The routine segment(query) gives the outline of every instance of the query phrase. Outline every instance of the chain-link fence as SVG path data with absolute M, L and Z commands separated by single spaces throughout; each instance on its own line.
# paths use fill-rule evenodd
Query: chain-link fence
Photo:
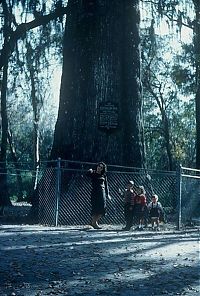
M 39 220 L 41 224 L 56 225 L 67 225 L 88 224 L 90 221 L 90 195 L 91 187 L 90 180 L 86 175 L 87 170 L 95 164 L 84 163 L 59 161 L 56 167 L 47 167 L 39 184 Z M 120 224 L 124 223 L 123 200 L 119 193 L 119 189 L 124 190 L 129 180 L 133 180 L 136 185 L 144 185 L 146 192 L 147 202 L 150 202 L 152 193 L 156 193 L 159 197 L 159 200 L 163 205 L 167 217 L 168 223 L 177 224 L 179 209 L 178 210 L 177 187 L 177 172 L 149 171 L 129 167 L 109 166 L 107 172 L 109 187 L 109 191 L 112 198 L 111 201 L 107 201 L 107 215 L 102 219 L 102 223 L 111 224 Z
M 69 161 L 58 160 L 56 161 L 42 163 L 38 172 L 34 170 L 27 164 L 17 168 L 12 164 L 7 165 L 7 182 L 10 196 L 16 200 L 20 193 L 21 198 L 33 204 L 33 208 L 37 208 L 36 212 L 33 211 L 33 215 L 38 214 L 39 219 L 38 222 L 42 224 L 55 226 L 62 225 L 82 225 L 89 224 L 91 217 L 90 213 L 91 209 L 90 201 L 91 181 L 86 175 L 88 169 L 95 166 L 95 164 Z M 199 223 L 200 213 L 200 198 L 199 194 L 200 190 L 200 171 L 187 168 L 180 168 L 176 171 L 172 172 L 149 170 L 118 166 L 112 166 L 108 165 L 108 170 L 107 174 L 109 185 L 109 189 L 112 200 L 107 202 L 107 215 L 102 218 L 102 223 L 109 224 L 120 224 L 124 223 L 123 200 L 119 193 L 119 189 L 124 190 L 126 185 L 129 180 L 133 180 L 136 185 L 143 185 L 146 191 L 147 202 L 150 202 L 152 193 L 157 194 L 166 214 L 167 223 L 180 229 L 184 225 L 195 223 Z M 36 174 L 38 177 L 37 189 L 34 196 L 33 190 Z M 0 172 L 0 178 L 4 175 Z M 18 213 L 22 213 L 21 209 Z
M 180 227 L 183 225 L 190 225 L 199 224 L 200 222 L 200 170 L 183 167 L 180 167 L 180 184 L 179 205 L 180 203 L 179 210 L 179 219 Z

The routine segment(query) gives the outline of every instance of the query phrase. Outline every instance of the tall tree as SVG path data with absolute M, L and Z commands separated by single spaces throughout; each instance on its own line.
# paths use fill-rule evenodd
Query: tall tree
M 143 74 L 142 79 L 144 90 L 144 112 L 146 108 L 144 116 L 146 120 L 149 112 L 156 114 L 157 118 L 160 118 L 159 125 L 156 132 L 159 130 L 160 132 L 160 138 L 164 145 L 162 153 L 162 157 L 165 158 L 165 169 L 172 170 L 174 169 L 174 165 L 173 160 L 171 143 L 170 120 L 168 116 L 169 110 L 170 105 L 172 105 L 171 99 L 173 91 L 172 82 L 169 78 L 169 62 L 162 58 L 164 54 L 163 47 L 166 46 L 162 39 L 155 35 L 154 28 L 154 20 L 150 23 L 152 23 L 147 32 L 146 37 L 143 36 L 143 51 L 142 55 L 143 67 Z M 152 99 L 154 102 L 151 109 L 149 107 L 149 103 Z M 146 139 L 147 149 L 148 147 L 148 140 Z M 159 123 L 154 122 L 154 127 Z M 170 52 L 170 45 L 168 49 Z M 149 127 L 149 122 L 147 122 L 147 123 Z
M 140 22 L 139 9 L 139 0 L 122 0 L 118 1 L 110 0 L 101 1 L 97 0 L 83 1 L 69 0 L 68 5 L 68 11 L 64 42 L 64 55 L 63 70 L 61 86 L 59 112 L 55 130 L 53 147 L 51 154 L 52 159 L 59 157 L 70 160 L 93 161 L 103 160 L 111 164 L 131 165 L 137 167 L 142 167 L 144 163 L 143 134 L 142 121 L 142 94 L 140 78 L 140 45 L 139 26 Z
M 4 66 L 3 70 L 1 92 L 1 125 L 2 129 L 1 129 L 0 160 L 0 206 L 10 205 L 11 203 L 8 195 L 7 176 L 7 169 L 6 165 L 7 155 L 7 141 L 8 127 L 7 106 L 7 88 L 8 66 L 8 61 Z M 7 41 L 9 37 L 10 29 L 10 25 L 9 11 L 8 7 L 6 3 L 3 3 L 3 8 L 4 22 L 3 31 L 4 39 Z

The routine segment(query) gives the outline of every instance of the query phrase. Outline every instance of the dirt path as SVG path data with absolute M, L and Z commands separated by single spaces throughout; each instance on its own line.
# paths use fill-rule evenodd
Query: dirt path
M 138 232 L 122 232 L 119 227 L 103 226 L 103 230 L 93 230 L 88 227 L 70 227 L 54 228 L 38 226 L 30 226 L 2 225 L 0 229 L 0 262 L 1 266 L 0 275 L 0 295 L 18 296 L 63 295 L 114 295 L 127 296 L 132 295 L 136 296 L 155 295 L 200 295 L 199 278 L 200 273 L 199 242 L 199 233 L 198 228 L 180 232 L 175 231 L 155 232 L 150 231 Z

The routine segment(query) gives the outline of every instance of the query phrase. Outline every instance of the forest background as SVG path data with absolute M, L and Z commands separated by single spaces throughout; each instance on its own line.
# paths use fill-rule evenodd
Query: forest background
M 79 8 L 84 15 L 83 20 L 88 22 L 88 18 L 93 17 L 98 10 L 98 4 L 104 6 L 105 4 L 111 7 L 111 15 L 115 16 L 117 4 L 113 1 L 96 1 L 92 0 L 84 1 L 48 1 L 40 0 L 34 1 L 0 0 L 0 14 L 1 26 L 0 30 L 1 46 L 0 66 L 1 70 L 1 151 L 0 155 L 1 169 L 1 184 L 5 184 L 8 167 L 8 163 L 12 161 L 20 179 L 20 168 L 22 163 L 36 172 L 40 162 L 59 157 L 59 153 L 55 148 L 58 135 L 62 128 L 58 126 L 55 131 L 56 121 L 62 111 L 59 107 L 59 97 L 65 96 L 61 82 L 63 70 L 63 52 L 65 52 L 65 41 L 64 34 L 68 29 L 64 22 L 73 20 L 73 5 Z M 140 38 L 138 43 L 140 64 L 138 68 L 140 73 L 136 78 L 142 86 L 141 96 L 141 117 L 142 135 L 139 140 L 139 144 L 144 150 L 144 155 L 136 166 L 162 170 L 175 170 L 179 163 L 187 167 L 200 168 L 200 100 L 199 85 L 200 5 L 197 0 L 172 1 L 168 0 L 148 1 L 130 1 L 123 1 L 127 7 L 140 12 L 140 20 L 136 20 L 135 26 L 139 25 Z M 84 155 L 74 160 L 83 161 L 99 161 L 95 158 L 85 159 Z M 128 21 L 130 12 L 127 8 L 125 17 Z M 35 186 L 35 173 L 31 183 Z M 75 159 L 71 155 L 65 159 Z M 127 161 L 122 161 L 122 165 L 127 165 Z M 92 124 L 92 118 L 89 119 Z M 133 110 L 137 115 L 137 111 Z

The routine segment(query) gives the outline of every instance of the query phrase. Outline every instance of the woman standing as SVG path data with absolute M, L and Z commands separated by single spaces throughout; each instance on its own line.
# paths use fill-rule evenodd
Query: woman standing
M 106 174 L 107 168 L 105 163 L 103 162 L 99 162 L 96 166 L 96 170 L 90 169 L 88 170 L 87 174 L 91 179 L 92 184 L 91 197 L 91 211 L 92 219 L 91 226 L 95 229 L 100 229 L 98 222 L 101 217 L 105 215 L 106 209 L 106 198 L 110 199 L 109 195 L 108 184 Z

